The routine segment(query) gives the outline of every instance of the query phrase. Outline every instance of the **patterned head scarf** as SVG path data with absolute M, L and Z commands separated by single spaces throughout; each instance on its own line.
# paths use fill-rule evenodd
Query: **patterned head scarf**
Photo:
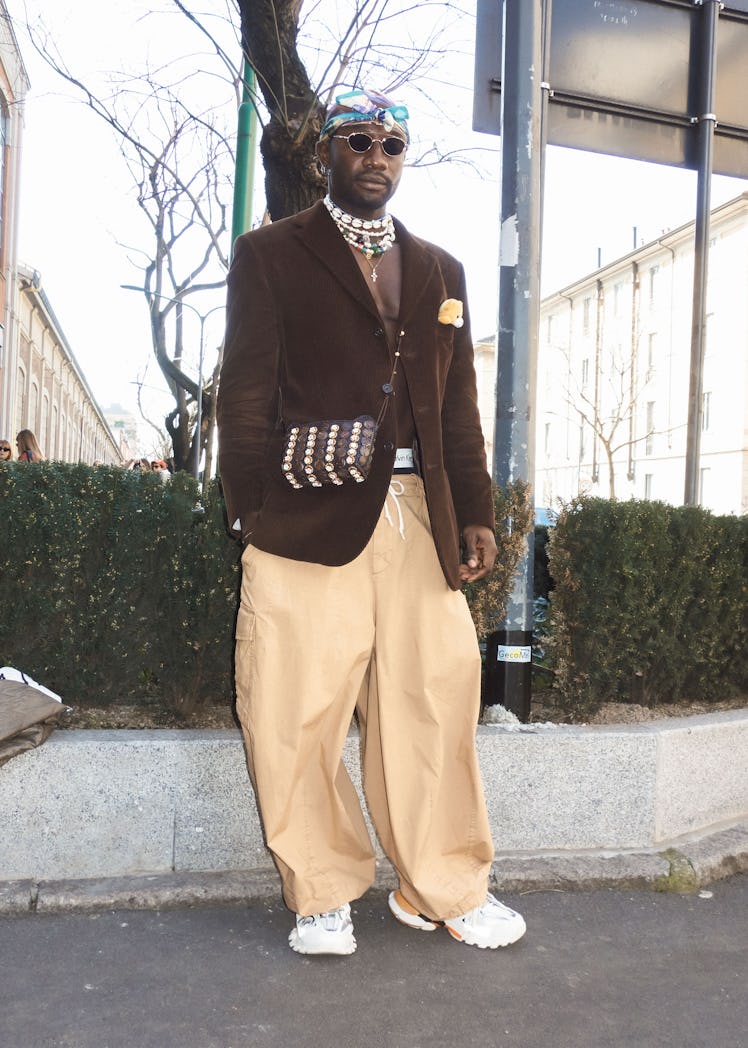
M 407 143 L 411 142 L 407 122 L 409 115 L 408 109 L 403 105 L 395 103 L 379 92 L 357 89 L 337 96 L 333 105 L 327 110 L 325 122 L 321 130 L 319 138 L 331 137 L 341 125 L 357 122 L 374 122 L 381 123 L 387 132 L 397 128 L 404 136 Z

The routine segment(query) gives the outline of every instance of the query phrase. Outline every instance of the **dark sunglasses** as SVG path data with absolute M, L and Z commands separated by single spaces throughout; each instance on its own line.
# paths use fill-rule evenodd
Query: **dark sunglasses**
M 8 446 L 0 446 L 0 452 L 10 452 L 12 449 Z
M 358 154 L 365 154 L 375 142 L 379 143 L 383 151 L 387 156 L 394 157 L 399 156 L 405 151 L 407 144 L 402 138 L 396 137 L 375 138 L 366 132 L 354 132 L 347 135 L 335 135 L 331 137 L 345 140 L 352 151 Z

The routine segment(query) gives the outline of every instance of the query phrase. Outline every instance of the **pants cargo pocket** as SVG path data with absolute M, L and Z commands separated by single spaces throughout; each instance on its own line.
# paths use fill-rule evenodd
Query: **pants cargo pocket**
M 255 658 L 254 657 L 256 621 L 255 612 L 241 604 L 238 614 L 235 633 L 235 676 L 237 713 L 243 724 L 247 715 L 250 701 Z

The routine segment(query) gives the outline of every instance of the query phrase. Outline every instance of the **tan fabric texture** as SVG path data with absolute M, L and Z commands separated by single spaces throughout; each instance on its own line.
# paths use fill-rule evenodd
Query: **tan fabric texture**
M 348 564 L 334 567 L 282 558 L 248 545 L 243 556 L 242 597 L 236 632 L 237 711 L 244 730 L 249 764 L 268 845 L 281 873 L 285 903 L 298 914 L 324 912 L 360 896 L 374 881 L 374 854 L 355 790 L 340 756 L 356 705 L 359 713 L 365 790 L 370 813 L 383 847 L 399 873 L 403 895 L 424 914 L 439 919 L 459 915 L 484 901 L 493 850 L 475 749 L 481 662 L 466 599 L 447 584 L 432 539 L 423 485 L 417 476 L 396 476 L 373 534 L 363 551 Z

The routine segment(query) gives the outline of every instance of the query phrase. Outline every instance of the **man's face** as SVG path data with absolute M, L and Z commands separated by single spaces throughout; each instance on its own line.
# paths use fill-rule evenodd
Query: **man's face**
M 329 169 L 329 193 L 335 204 L 352 214 L 364 218 L 377 217 L 384 213 L 386 204 L 393 195 L 401 178 L 406 151 L 397 156 L 388 155 L 381 146 L 385 139 L 406 139 L 396 128 L 389 132 L 376 122 L 354 122 L 337 128 L 333 137 L 321 141 L 318 146 L 318 154 L 322 163 Z M 347 135 L 365 134 L 375 140 L 369 149 L 364 152 L 356 152 L 348 144 Z

